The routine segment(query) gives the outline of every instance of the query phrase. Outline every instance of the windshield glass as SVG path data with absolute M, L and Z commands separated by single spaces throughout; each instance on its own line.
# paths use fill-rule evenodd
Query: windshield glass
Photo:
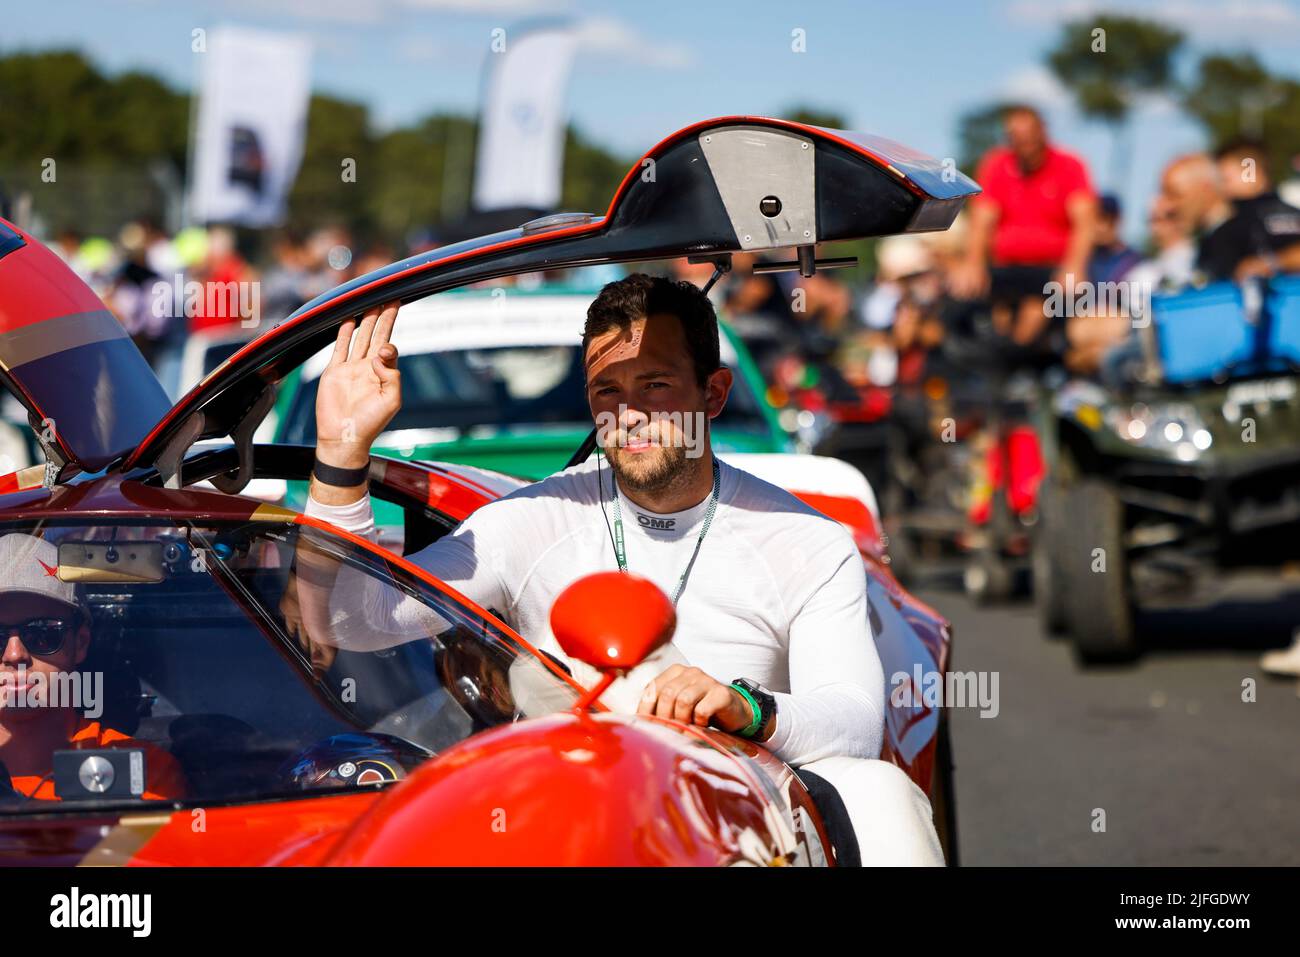
M 399 344 L 399 367 L 402 377 L 402 405 L 388 430 L 449 429 L 448 441 L 466 430 L 480 435 L 492 431 L 555 427 L 590 428 L 592 420 L 586 399 L 581 351 L 577 346 L 554 345 L 464 349 L 409 354 Z M 712 428 L 766 434 L 769 427 L 761 412 L 758 398 L 738 370 L 724 411 L 712 423 Z M 315 442 L 315 401 L 319 379 L 302 380 L 287 414 L 283 442 L 311 445 Z
M 76 805 L 171 800 L 214 803 L 383 784 L 403 777 L 418 763 L 480 730 L 572 705 L 576 690 L 503 628 L 373 552 L 305 525 L 257 521 L 219 526 L 191 524 L 2 525 L 0 538 L 0 815 L 40 812 Z M 373 640 L 354 619 L 349 642 L 336 639 L 337 610 L 329 614 L 334 580 L 349 578 L 374 602 L 391 598 L 419 611 L 398 634 L 389 629 Z

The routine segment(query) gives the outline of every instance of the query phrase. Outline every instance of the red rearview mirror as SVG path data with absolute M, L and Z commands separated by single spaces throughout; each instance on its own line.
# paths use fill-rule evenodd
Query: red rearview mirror
M 556 598 L 551 611 L 551 630 L 566 654 L 612 676 L 630 670 L 671 639 L 676 625 L 675 611 L 669 599 L 659 587 L 649 580 L 633 574 L 610 571 L 585 576 L 569 586 Z

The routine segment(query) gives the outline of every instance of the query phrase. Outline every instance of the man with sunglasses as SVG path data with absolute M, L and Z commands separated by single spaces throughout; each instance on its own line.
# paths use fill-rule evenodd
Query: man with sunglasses
M 23 798 L 58 801 L 53 776 L 54 751 L 112 748 L 143 749 L 147 778 L 144 800 L 164 800 L 183 796 L 186 787 L 178 762 L 161 748 L 139 741 L 106 726 L 51 691 L 57 687 L 67 687 L 69 676 L 85 662 L 91 643 L 90 619 L 73 584 L 58 579 L 58 550 L 53 544 L 33 536 L 14 532 L 0 537 L 0 766 L 7 770 L 13 790 Z

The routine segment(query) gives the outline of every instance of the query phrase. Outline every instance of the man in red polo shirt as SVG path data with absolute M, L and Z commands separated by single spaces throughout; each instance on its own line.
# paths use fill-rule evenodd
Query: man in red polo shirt
M 1097 203 L 1087 170 L 1081 159 L 1049 143 L 1042 117 L 1030 106 L 1012 106 L 1005 111 L 1003 122 L 1007 145 L 990 150 L 981 163 L 976 177 L 984 192 L 972 200 L 970 239 L 966 256 L 950 276 L 950 289 L 957 298 L 973 299 L 988 296 L 995 302 L 994 324 L 1021 346 L 1036 342 L 1046 331 L 1049 319 L 1043 308 L 1047 282 L 1061 282 L 1065 296 L 1071 295 L 1073 283 L 1086 280 L 1086 266 L 1092 249 Z

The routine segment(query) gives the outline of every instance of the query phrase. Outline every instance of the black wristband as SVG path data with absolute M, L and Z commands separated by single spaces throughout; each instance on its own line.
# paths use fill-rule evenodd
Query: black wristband
M 355 468 L 349 469 L 331 466 L 316 459 L 313 466 L 312 475 L 324 484 L 344 488 L 349 488 L 364 484 L 368 481 L 369 471 L 369 464 Z

